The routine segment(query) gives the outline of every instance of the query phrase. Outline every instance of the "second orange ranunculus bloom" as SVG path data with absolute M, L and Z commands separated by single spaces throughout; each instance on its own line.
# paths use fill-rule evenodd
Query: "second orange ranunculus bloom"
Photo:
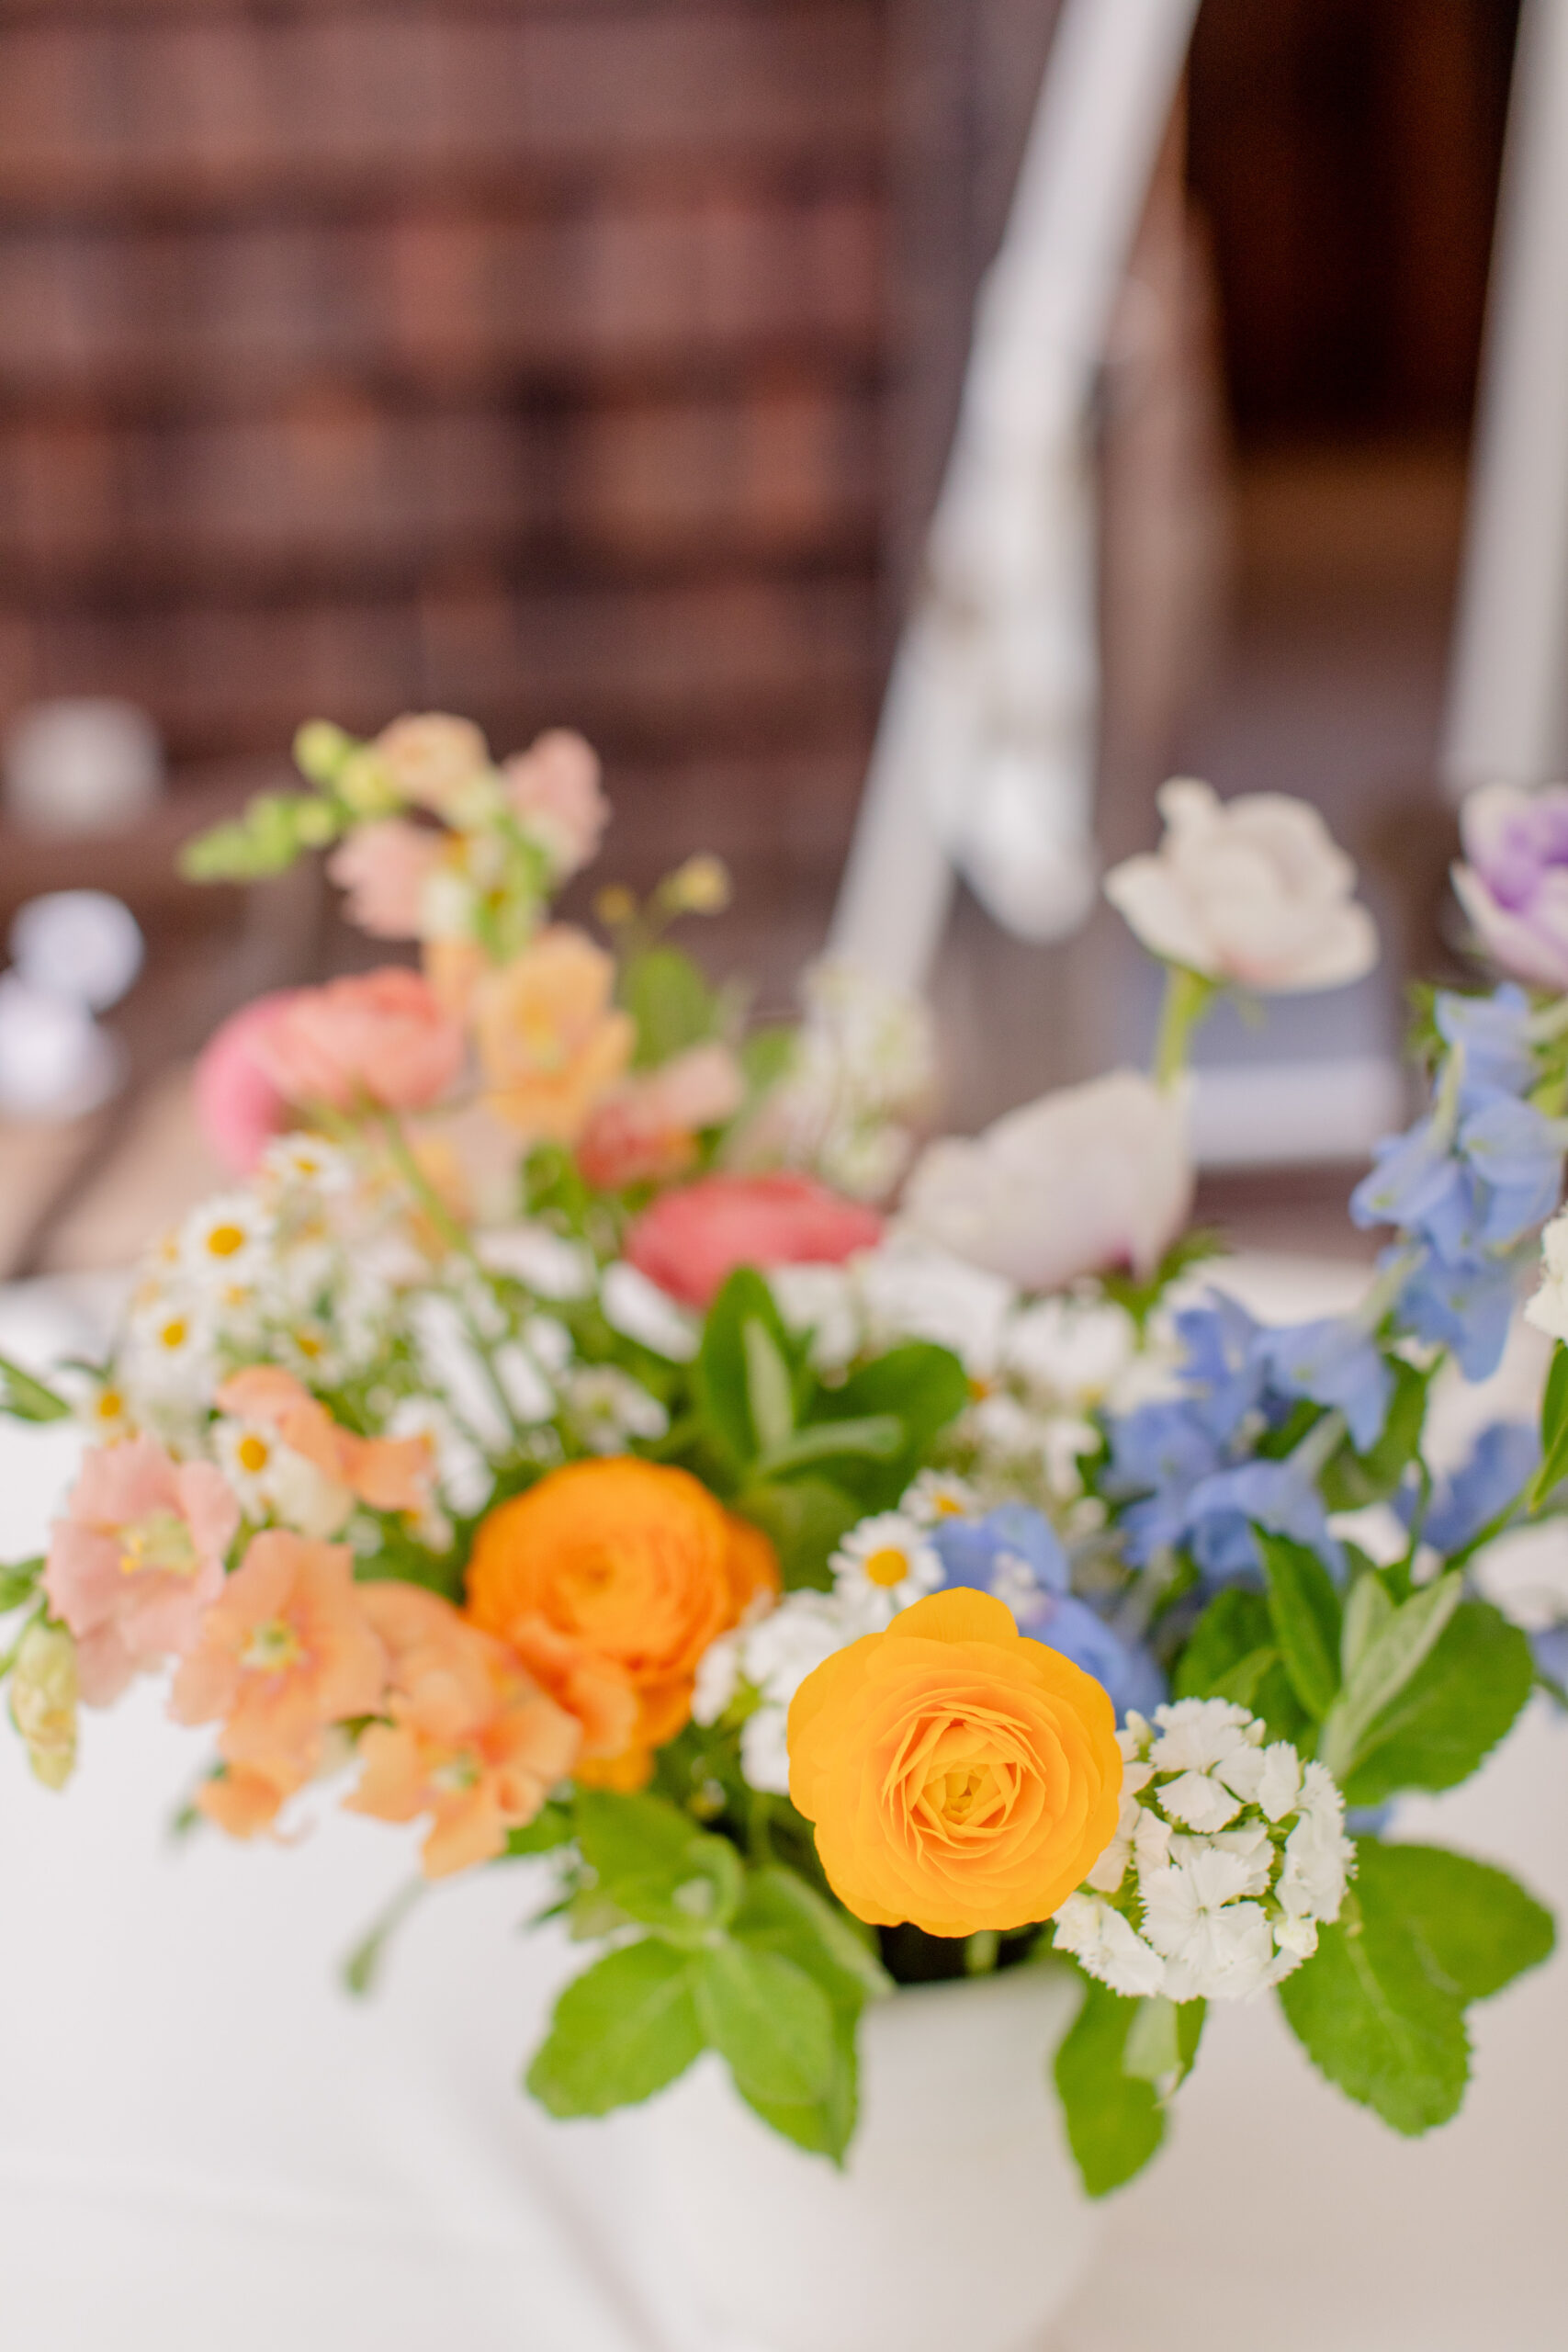
M 547 1649 L 564 1640 L 575 1653 L 625 1681 L 637 1702 L 622 1779 L 636 1779 L 650 1748 L 672 1736 L 686 1720 L 696 1664 L 713 1640 L 736 1623 L 758 1597 L 778 1590 L 778 1566 L 766 1538 L 726 1511 L 707 1489 L 684 1471 L 628 1456 L 566 1465 L 491 1513 L 478 1531 L 468 1572 L 468 1610 L 474 1623 L 513 1644 L 547 1688 L 556 1688 Z
M 802 1683 L 789 1713 L 790 1797 L 816 1827 L 817 1848 L 829 1883 L 850 1910 L 871 1925 L 911 1923 L 940 1938 L 1015 1929 L 1050 1917 L 1103 1852 L 1117 1826 L 1122 1769 L 1111 1704 L 1102 1687 L 1057 1652 L 1021 1635 L 1007 1607 L 990 1596 L 963 1589 L 931 1595 L 901 1613 L 885 1632 L 867 1635 L 831 1657 Z

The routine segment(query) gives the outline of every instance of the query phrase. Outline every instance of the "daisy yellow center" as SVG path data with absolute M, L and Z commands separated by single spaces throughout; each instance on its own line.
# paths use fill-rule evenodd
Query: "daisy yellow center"
M 175 1317 L 164 1323 L 157 1333 L 162 1345 L 172 1351 L 176 1351 L 184 1346 L 188 1337 L 189 1327 L 186 1317 Z
M 270 1448 L 264 1439 L 254 1433 L 248 1433 L 239 1441 L 236 1450 L 236 1457 L 241 1468 L 254 1475 L 264 1470 L 270 1459 Z
M 207 1234 L 206 1244 L 209 1254 L 220 1259 L 227 1259 L 234 1255 L 243 1247 L 246 1238 L 243 1228 L 236 1223 L 229 1222 L 215 1226 Z
M 960 1517 L 964 1515 L 965 1506 L 958 1497 L 943 1493 L 936 1498 L 934 1508 L 937 1517 Z
M 247 1670 L 258 1672 L 276 1672 L 284 1670 L 295 1663 L 302 1654 L 302 1645 L 296 1628 L 285 1620 L 276 1619 L 255 1627 L 240 1661 Z
M 871 1582 L 882 1588 L 893 1588 L 905 1580 L 909 1569 L 908 1555 L 900 1548 L 894 1546 L 883 1546 L 870 1554 L 863 1563 L 863 1572 Z
M 113 1388 L 105 1388 L 98 1396 L 96 1410 L 98 1418 L 106 1421 L 115 1421 L 122 1418 L 125 1408 L 124 1398 L 120 1392 Z
M 322 1354 L 322 1343 L 319 1336 L 312 1332 L 305 1330 L 294 1333 L 294 1343 L 299 1353 L 310 1361 L 318 1359 Z
M 186 1577 L 197 1573 L 200 1563 L 188 1523 L 174 1510 L 161 1510 L 122 1529 L 119 1569 L 126 1577 L 154 1572 Z

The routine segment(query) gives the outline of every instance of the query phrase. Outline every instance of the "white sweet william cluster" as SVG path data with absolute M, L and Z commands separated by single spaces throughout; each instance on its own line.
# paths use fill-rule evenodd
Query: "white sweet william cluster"
M 1337 1919 L 1356 1850 L 1345 1835 L 1343 1796 L 1325 1766 L 1303 1759 L 1289 1742 L 1266 1743 L 1262 1722 L 1222 1700 L 1187 1700 L 1156 1709 L 1153 1724 L 1132 1712 L 1119 1737 L 1126 1765 L 1119 1833 L 1084 1884 L 1055 1914 L 1055 1943 L 1093 1976 L 1127 1996 L 1163 1996 L 1174 2001 L 1247 1998 L 1289 1974 L 1316 1949 L 1319 1926 Z

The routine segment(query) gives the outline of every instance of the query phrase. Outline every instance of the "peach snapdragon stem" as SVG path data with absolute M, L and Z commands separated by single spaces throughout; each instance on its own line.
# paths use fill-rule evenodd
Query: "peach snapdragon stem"
M 1169 963 L 1155 1048 L 1153 1076 L 1161 1089 L 1169 1089 L 1181 1075 L 1187 1065 L 1192 1035 L 1207 1014 L 1217 993 L 1216 983 L 1206 976 L 1183 966 Z

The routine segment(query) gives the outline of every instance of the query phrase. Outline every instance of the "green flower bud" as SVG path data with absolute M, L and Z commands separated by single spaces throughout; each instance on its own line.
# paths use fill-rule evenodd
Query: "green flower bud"
M 326 788 L 334 786 L 344 766 L 360 748 L 356 740 L 331 721 L 318 719 L 306 722 L 297 732 L 292 750 L 297 766 L 310 782 Z
M 65 1628 L 38 1619 L 27 1627 L 19 1644 L 11 1677 L 10 1705 L 13 1722 L 25 1743 L 33 1773 L 45 1786 L 59 1792 L 71 1777 L 76 1759 L 78 1681 L 75 1642 Z

